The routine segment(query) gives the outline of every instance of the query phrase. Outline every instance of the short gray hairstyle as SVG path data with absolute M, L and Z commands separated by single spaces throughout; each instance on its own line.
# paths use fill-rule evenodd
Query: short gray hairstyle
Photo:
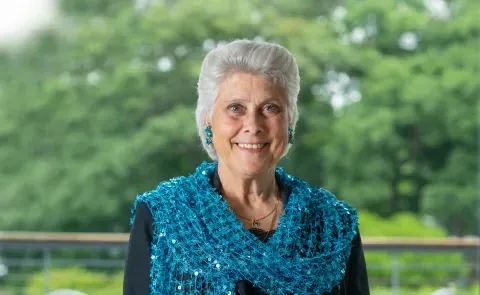
M 295 129 L 298 118 L 297 100 L 300 88 L 300 80 L 297 63 L 292 54 L 285 48 L 279 45 L 270 43 L 247 40 L 236 40 L 227 44 L 220 45 L 208 53 L 202 64 L 198 84 L 198 96 L 196 112 L 195 111 L 196 118 L 197 130 L 203 146 L 212 160 L 219 160 L 213 144 L 207 145 L 205 130 L 206 125 L 205 118 L 206 113 L 213 117 L 213 108 L 218 92 L 218 85 L 226 78 L 233 73 L 238 72 L 245 72 L 260 75 L 270 80 L 283 88 L 287 96 L 287 118 L 289 127 Z M 284 154 L 288 152 L 290 144 Z

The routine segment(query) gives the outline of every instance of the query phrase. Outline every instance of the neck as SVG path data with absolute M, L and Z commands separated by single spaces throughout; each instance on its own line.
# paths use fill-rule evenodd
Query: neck
M 232 170 L 226 165 L 219 161 L 218 168 L 218 173 L 222 187 L 222 195 L 228 199 L 233 200 L 237 203 L 241 203 L 253 209 L 261 207 L 267 203 L 270 203 L 278 197 L 280 193 L 275 178 L 275 168 L 273 168 L 255 175 L 245 175 Z

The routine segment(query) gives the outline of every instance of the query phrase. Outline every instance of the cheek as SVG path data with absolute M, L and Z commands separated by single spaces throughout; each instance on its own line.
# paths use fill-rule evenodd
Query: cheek
M 288 134 L 287 129 L 287 125 L 284 119 L 282 118 L 278 118 L 280 119 L 274 120 L 272 121 L 270 125 L 270 130 L 272 131 L 272 135 L 279 141 L 283 141 L 287 140 Z
M 239 120 L 232 119 L 231 117 L 224 115 L 218 117 L 218 120 L 214 121 L 214 137 L 216 136 L 218 140 L 222 141 L 226 140 L 230 140 L 237 135 L 241 127 L 241 122 L 239 122 Z
M 272 134 L 275 138 L 276 143 L 274 148 L 275 152 L 279 154 L 283 154 L 284 150 L 288 147 L 288 136 L 287 125 L 286 121 L 282 118 L 276 122 L 272 126 Z

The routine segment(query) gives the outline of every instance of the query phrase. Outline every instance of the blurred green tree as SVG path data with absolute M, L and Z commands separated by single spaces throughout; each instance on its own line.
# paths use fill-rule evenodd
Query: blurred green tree
M 55 31 L 46 33 L 15 54 L 3 53 L 0 57 L 0 197 L 0 229 L 75 231 L 128 231 L 129 210 L 136 194 L 155 186 L 159 181 L 190 172 L 199 162 L 208 159 L 197 140 L 194 118 L 196 87 L 201 60 L 216 44 L 238 38 L 253 38 L 279 43 L 290 49 L 297 59 L 302 77 L 302 88 L 299 99 L 301 117 L 297 130 L 297 141 L 288 158 L 281 163 L 286 169 L 315 185 L 322 185 L 359 208 L 386 215 L 403 210 L 432 215 L 455 233 L 471 233 L 474 225 L 475 126 L 474 105 L 478 84 L 472 79 L 477 71 L 475 40 L 479 30 L 474 11 L 479 5 L 470 0 L 451 3 L 450 18 L 438 20 L 425 11 L 422 1 L 345 1 L 343 8 L 334 2 L 270 0 L 270 5 L 262 1 L 94 1 L 62 1 L 65 15 L 62 26 Z M 448 206 L 452 199 L 457 201 L 458 206 Z
M 433 216 L 452 233 L 459 235 L 475 232 L 477 217 L 475 172 L 476 138 L 476 108 L 479 84 L 474 78 L 478 72 L 478 40 L 480 28 L 476 16 L 479 5 L 471 1 L 458 1 L 450 4 L 450 10 L 442 14 L 426 13 L 426 8 L 413 1 L 404 2 L 390 1 L 353 1 L 348 3 L 348 12 L 345 18 L 346 31 L 352 32 L 350 45 L 356 48 L 361 59 L 371 62 L 356 75 L 360 81 L 361 101 L 340 109 L 332 127 L 333 135 L 323 154 L 328 173 L 326 184 L 357 206 L 385 215 L 405 210 Z M 370 60 L 364 56 L 376 56 Z

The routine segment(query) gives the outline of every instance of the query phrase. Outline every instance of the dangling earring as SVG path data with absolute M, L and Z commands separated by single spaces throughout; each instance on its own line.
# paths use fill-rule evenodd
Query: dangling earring
M 209 145 L 212 143 L 212 138 L 213 134 L 212 131 L 211 126 L 207 125 L 205 129 L 206 137 L 206 144 Z
M 293 144 L 294 142 L 294 132 L 293 128 L 289 127 L 288 130 L 288 142 L 289 144 Z

